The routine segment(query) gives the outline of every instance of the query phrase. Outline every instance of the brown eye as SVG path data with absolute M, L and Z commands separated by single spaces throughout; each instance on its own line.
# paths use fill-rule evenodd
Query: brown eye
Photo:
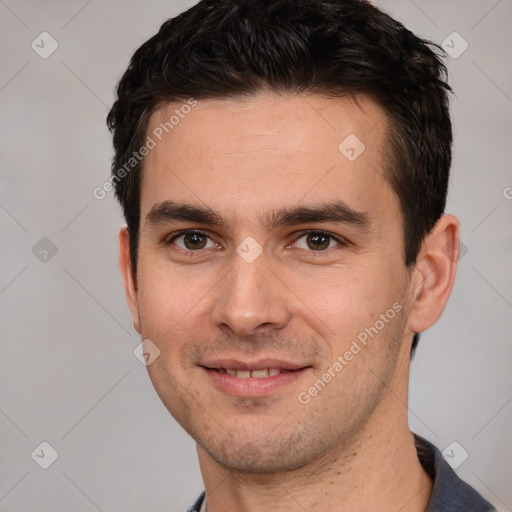
M 185 247 L 192 250 L 197 249 L 201 249 L 206 246 L 207 238 L 199 233 L 194 233 L 184 235 L 183 239 Z
M 328 248 L 330 244 L 330 237 L 320 234 L 309 234 L 306 239 L 309 248 L 313 250 L 323 250 Z
M 306 233 L 297 240 L 294 245 L 299 248 L 308 250 L 319 251 L 324 251 L 330 248 L 340 245 L 340 243 L 337 238 L 332 235 L 331 234 L 317 231 L 310 231 L 312 232 Z
M 193 251 L 216 246 L 214 242 L 210 240 L 209 236 L 204 233 L 203 232 L 192 232 L 188 232 L 182 233 L 174 237 L 170 242 L 174 244 L 181 249 L 189 251 Z

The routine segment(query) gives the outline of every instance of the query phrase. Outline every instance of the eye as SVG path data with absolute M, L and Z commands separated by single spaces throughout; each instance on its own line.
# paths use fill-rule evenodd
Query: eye
M 333 235 L 329 233 L 321 231 L 311 231 L 304 234 L 293 244 L 298 248 L 303 249 L 317 251 L 324 251 L 330 248 L 342 245 L 342 241 Z
M 210 239 L 208 235 L 200 231 L 187 231 L 178 234 L 170 239 L 168 243 L 176 245 L 180 249 L 188 251 L 193 251 L 208 248 L 214 247 L 218 247 L 218 245 Z

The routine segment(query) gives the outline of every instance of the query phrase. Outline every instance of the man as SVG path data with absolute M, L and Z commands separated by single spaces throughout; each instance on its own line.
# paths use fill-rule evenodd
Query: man
M 433 445 L 410 431 L 407 418 L 408 377 L 411 355 L 420 333 L 438 321 L 452 289 L 457 264 L 459 226 L 456 217 L 444 214 L 452 141 L 444 66 L 431 45 L 367 2 L 356 0 L 206 0 L 165 23 L 135 54 L 118 87 L 118 97 L 108 117 L 115 148 L 112 179 L 128 225 L 120 231 L 120 266 L 135 327 L 144 341 L 150 378 L 164 405 L 196 442 L 205 491 L 190 510 L 214 512 L 303 510 L 312 511 L 395 511 L 494 510 L 493 506 L 457 477 Z

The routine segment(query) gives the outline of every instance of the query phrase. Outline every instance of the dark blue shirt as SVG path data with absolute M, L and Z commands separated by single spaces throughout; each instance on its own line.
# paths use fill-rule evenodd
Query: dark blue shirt
M 444 459 L 440 451 L 431 443 L 414 433 L 416 448 L 420 462 L 427 473 L 433 481 L 433 490 L 427 507 L 426 512 L 487 512 L 496 511 L 495 507 L 483 498 L 478 492 L 465 482 L 459 478 L 451 467 Z
M 474 489 L 459 478 L 451 467 L 444 459 L 440 451 L 433 444 L 414 433 L 416 449 L 421 464 L 433 482 L 433 490 L 427 508 L 425 512 L 489 512 L 496 511 L 495 507 L 487 501 Z M 205 497 L 204 491 L 199 497 L 196 502 L 187 512 L 199 512 Z

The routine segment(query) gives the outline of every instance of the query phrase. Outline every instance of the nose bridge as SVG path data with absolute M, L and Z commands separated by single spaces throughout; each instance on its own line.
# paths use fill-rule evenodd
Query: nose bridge
M 213 311 L 212 320 L 217 326 L 228 327 L 238 335 L 249 335 L 262 326 L 278 328 L 282 328 L 288 320 L 288 314 L 286 301 L 283 295 L 282 285 L 271 268 L 266 254 L 262 252 L 255 257 L 245 258 L 243 250 L 248 248 L 242 243 L 231 259 L 231 268 L 225 279 L 220 282 Z

